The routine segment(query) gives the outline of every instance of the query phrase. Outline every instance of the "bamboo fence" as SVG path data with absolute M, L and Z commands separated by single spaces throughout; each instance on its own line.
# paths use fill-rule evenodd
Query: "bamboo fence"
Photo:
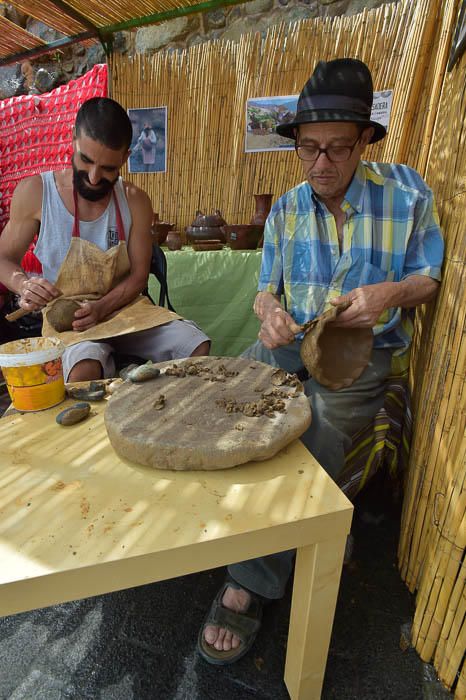
M 318 60 L 351 55 L 363 59 L 372 70 L 376 90 L 395 89 L 389 134 L 385 140 L 367 150 L 368 159 L 404 162 L 416 167 L 422 154 L 425 162 L 430 144 L 429 132 L 425 133 L 424 124 L 432 121 L 440 93 L 437 74 L 431 66 L 432 57 L 438 53 L 444 3 L 440 0 L 404 0 L 398 4 L 390 4 L 354 16 L 300 21 L 292 25 L 275 25 L 262 38 L 260 34 L 244 34 L 239 42 L 207 42 L 183 51 L 132 56 L 116 55 L 111 59 L 112 96 L 128 108 L 168 106 L 167 173 L 133 173 L 130 178 L 150 195 L 154 208 L 164 220 L 175 222 L 180 229 L 190 224 L 197 210 L 210 211 L 219 207 L 228 223 L 248 223 L 254 212 L 254 194 L 272 192 L 277 197 L 302 179 L 301 166 L 293 151 L 245 153 L 246 100 L 251 97 L 298 94 Z
M 464 661 L 466 642 L 466 609 L 464 548 L 466 543 L 466 463 L 464 370 L 466 350 L 464 338 L 466 306 L 465 252 L 466 176 L 466 105 L 465 88 L 466 54 L 449 75 L 445 72 L 460 0 L 404 0 L 353 16 L 302 21 L 290 26 L 276 25 L 264 35 L 246 34 L 237 42 L 209 42 L 178 52 L 160 52 L 150 56 L 112 56 L 112 96 L 128 108 L 168 106 L 167 173 L 131 174 L 131 179 L 149 193 L 155 211 L 181 229 L 191 222 L 197 209 L 207 211 L 220 208 L 228 223 L 247 223 L 253 214 L 253 194 L 269 192 L 280 195 L 302 179 L 299 163 L 293 152 L 245 153 L 245 107 L 248 97 L 298 94 L 318 60 L 347 56 L 362 58 L 372 70 L 375 90 L 394 89 L 394 97 L 388 137 L 368 150 L 367 159 L 407 163 L 424 175 L 434 191 L 446 240 L 444 277 L 437 302 L 419 311 L 411 372 L 415 422 L 405 494 L 399 550 L 400 573 L 411 591 L 418 591 L 412 634 L 413 645 L 425 661 L 433 661 L 441 680 L 461 698 L 466 698 L 466 672 Z
M 464 560 L 466 541 L 466 393 L 465 389 L 466 327 L 466 238 L 465 234 L 466 194 L 466 103 L 465 90 L 466 54 L 445 78 L 427 165 L 426 178 L 435 192 L 446 243 L 446 255 L 443 280 L 437 304 L 420 315 L 413 351 L 416 359 L 411 379 L 416 390 L 414 394 L 415 431 L 411 450 L 399 548 L 399 559 L 401 574 L 412 591 L 417 590 L 416 609 L 412 633 L 413 644 L 424 661 L 432 660 L 441 680 L 450 688 L 455 688 L 455 698 L 466 698 L 466 672 L 464 662 L 466 643 L 466 564 Z

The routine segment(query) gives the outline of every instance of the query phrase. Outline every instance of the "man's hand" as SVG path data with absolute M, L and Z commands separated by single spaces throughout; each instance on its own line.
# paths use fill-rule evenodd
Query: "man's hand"
M 268 313 L 270 313 L 274 309 L 280 309 L 282 308 L 280 303 L 278 297 L 269 292 L 259 292 L 256 296 L 253 307 L 254 312 L 260 321 L 264 321 Z
M 24 280 L 21 285 L 19 304 L 20 307 L 28 311 L 33 311 L 43 308 L 47 303 L 60 296 L 62 292 L 44 278 L 36 277 L 32 277 Z
M 96 301 L 90 301 L 80 302 L 81 306 L 82 307 L 75 312 L 75 320 L 72 325 L 74 331 L 84 331 L 90 329 L 102 320 L 104 316 L 104 312 L 100 303 L 101 299 Z
M 349 302 L 352 304 L 346 310 L 341 312 L 333 323 L 334 326 L 350 328 L 358 327 L 373 328 L 376 324 L 383 311 L 393 305 L 390 292 L 390 284 L 387 288 L 387 283 L 381 283 L 359 287 L 352 290 L 347 294 L 333 299 L 330 301 L 335 307 Z
M 294 341 L 295 335 L 301 331 L 301 328 L 285 310 L 279 306 L 275 306 L 267 311 L 258 335 L 264 346 L 269 349 L 274 349 L 283 345 L 286 345 Z

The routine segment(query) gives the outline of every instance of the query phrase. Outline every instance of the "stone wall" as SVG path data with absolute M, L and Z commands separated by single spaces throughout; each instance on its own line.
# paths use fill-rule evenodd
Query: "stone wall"
M 265 32 L 272 26 L 281 22 L 293 23 L 297 20 L 355 14 L 366 8 L 373 9 L 387 2 L 397 2 L 397 0 L 253 0 L 239 5 L 221 8 L 207 13 L 198 13 L 128 32 L 117 33 L 114 37 L 114 50 L 129 53 L 154 52 L 163 49 L 175 50 L 185 48 L 209 40 L 221 39 L 237 41 L 244 32 Z M 105 54 L 101 45 L 97 44 L 87 47 L 78 44 L 64 49 L 61 53 L 50 54 L 40 58 L 0 68 L 0 100 L 14 95 L 43 93 L 82 75 L 94 65 L 105 61 Z M 0 13 L 45 41 L 50 42 L 62 38 L 61 34 L 32 18 L 19 12 L 9 4 L 1 4 Z

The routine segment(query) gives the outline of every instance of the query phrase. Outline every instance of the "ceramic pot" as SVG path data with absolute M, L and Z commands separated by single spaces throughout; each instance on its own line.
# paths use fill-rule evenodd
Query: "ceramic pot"
M 154 213 L 153 218 L 151 229 L 152 237 L 154 243 L 161 245 L 166 242 L 167 235 L 169 231 L 173 230 L 175 224 L 160 221 L 158 213 Z
M 182 241 L 180 232 L 176 231 L 170 231 L 167 235 L 166 242 L 168 249 L 173 251 L 176 250 L 180 250 L 182 247 Z
M 264 227 L 263 225 L 241 224 L 234 225 L 226 225 L 222 227 L 224 233 L 226 238 L 227 245 L 232 249 L 256 249 L 262 236 Z
M 205 240 L 217 239 L 223 242 L 225 241 L 225 237 L 221 227 L 226 224 L 219 210 L 215 210 L 211 215 L 205 215 L 199 209 L 196 213 L 196 217 L 190 226 L 186 228 L 187 240 L 190 242 L 195 242 Z
M 272 202 L 273 194 L 270 193 L 266 194 L 254 194 L 256 208 L 255 213 L 250 223 L 257 225 L 264 225 L 271 208 Z

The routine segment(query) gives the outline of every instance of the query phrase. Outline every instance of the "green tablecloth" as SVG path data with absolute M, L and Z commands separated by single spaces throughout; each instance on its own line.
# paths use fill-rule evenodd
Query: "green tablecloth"
M 253 302 L 256 295 L 261 256 L 261 250 L 249 250 L 233 251 L 228 248 L 218 251 L 194 251 L 188 246 L 179 251 L 165 251 L 168 269 L 167 275 L 170 300 L 177 313 L 186 318 L 195 321 L 212 340 L 211 355 L 236 356 L 257 339 L 259 323 L 252 310 Z M 149 291 L 153 299 L 157 302 L 159 297 L 159 285 L 155 277 L 151 275 L 149 282 Z

